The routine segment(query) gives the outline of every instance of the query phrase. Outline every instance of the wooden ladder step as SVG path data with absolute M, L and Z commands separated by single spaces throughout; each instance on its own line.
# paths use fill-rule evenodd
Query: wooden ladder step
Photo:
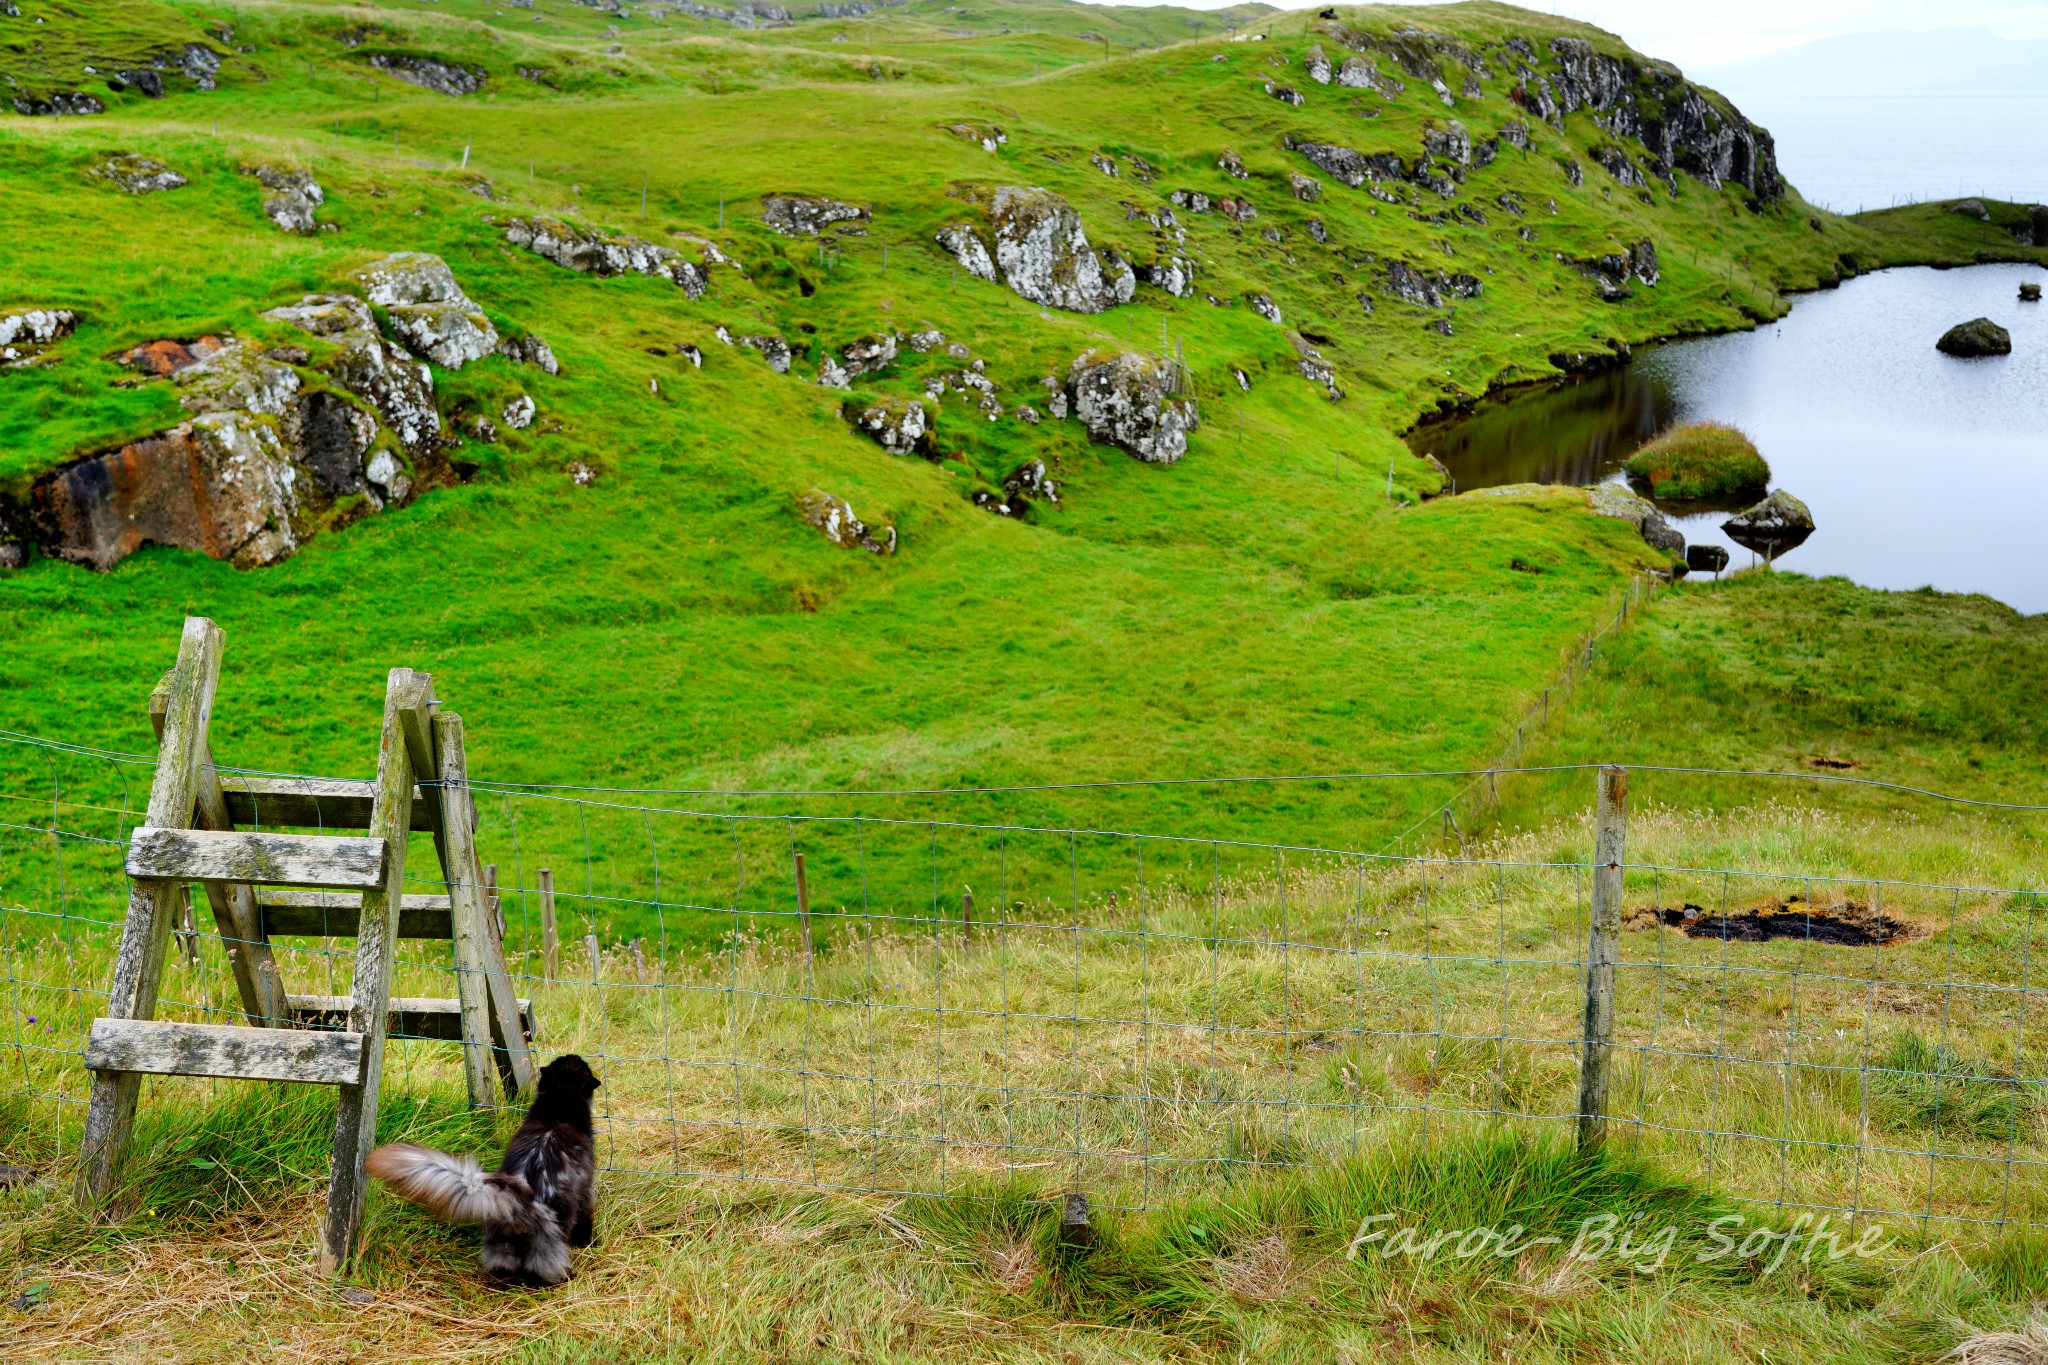
M 392 997 L 388 1036 L 393 1038 L 463 1041 L 460 1000 L 413 997 Z M 352 1000 L 348 996 L 294 995 L 287 998 L 294 1020 L 311 1029 L 338 1029 L 347 1023 Z M 532 1002 L 521 998 L 518 1005 L 527 1036 L 533 1036 Z
M 259 914 L 267 937 L 289 936 L 354 937 L 359 927 L 360 896 L 346 893 L 263 890 L 257 896 Z M 446 895 L 408 894 L 402 897 L 398 932 L 401 939 L 450 940 L 453 936 L 450 898 Z
M 388 853 L 386 840 L 362 837 L 285 834 L 142 827 L 134 830 L 127 855 L 126 873 L 136 879 L 213 881 L 360 891 L 382 887 Z
M 93 1022 L 85 1057 L 86 1066 L 94 1071 L 287 1081 L 339 1085 L 362 1085 L 366 1056 L 364 1035 L 352 1032 L 316 1031 L 102 1018 Z
M 223 773 L 218 777 L 230 818 L 237 826 L 290 827 L 335 830 L 368 829 L 376 784 L 367 780 L 288 777 L 265 777 Z M 416 786 L 411 804 L 410 829 L 429 832 L 433 827 L 431 812 Z

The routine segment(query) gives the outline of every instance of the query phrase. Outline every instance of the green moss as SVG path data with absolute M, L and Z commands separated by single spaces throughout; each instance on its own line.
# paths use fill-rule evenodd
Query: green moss
M 1771 478 L 1769 467 L 1747 435 L 1733 425 L 1704 421 L 1675 426 L 1639 449 L 1625 464 L 1629 478 L 1657 497 L 1673 500 L 1692 500 L 1753 491 L 1762 493 Z

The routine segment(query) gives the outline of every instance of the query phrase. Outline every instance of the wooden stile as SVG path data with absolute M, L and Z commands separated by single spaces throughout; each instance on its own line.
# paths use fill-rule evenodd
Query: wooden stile
M 94 1022 L 85 1058 L 93 1076 L 77 1188 L 82 1206 L 100 1212 L 110 1202 L 130 1139 L 140 1076 L 147 1074 L 328 1084 L 340 1090 L 321 1264 L 331 1274 L 357 1250 L 387 1033 L 462 1042 L 473 1104 L 494 1105 L 493 1063 L 514 1096 L 533 1085 L 531 1003 L 515 997 L 504 961 L 500 923 L 485 911 L 459 717 L 439 713 L 430 676 L 401 668 L 389 675 L 376 778 L 368 782 L 217 774 L 207 740 L 220 666 L 223 633 L 204 618 L 187 618 L 177 661 L 150 698 L 160 751 L 147 814 L 128 842 L 129 910 L 105 1015 Z M 187 887 L 202 884 L 250 1026 L 159 1021 L 153 1018 L 169 937 L 175 929 L 192 948 Z M 273 933 L 356 938 L 352 991 L 347 997 L 287 996 L 269 945 Z M 394 999 L 390 994 L 399 937 L 452 940 L 462 1000 Z M 408 833 L 431 833 L 448 895 L 403 895 Z

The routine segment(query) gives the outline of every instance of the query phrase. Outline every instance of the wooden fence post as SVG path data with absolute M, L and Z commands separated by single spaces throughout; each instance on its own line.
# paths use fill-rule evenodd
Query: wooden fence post
M 814 946 L 810 916 L 805 859 L 801 852 L 793 854 L 795 880 L 800 932 L 807 963 L 814 957 Z
M 550 868 L 541 868 L 538 873 L 544 966 L 544 975 L 551 980 L 559 975 L 559 935 L 556 913 L 553 876 Z
M 973 923 L 974 909 L 971 888 L 963 888 L 961 925 L 960 936 L 963 949 L 968 946 Z
M 584 941 L 590 962 L 591 974 L 591 982 L 594 986 L 599 983 L 601 962 L 601 951 L 597 937 L 593 934 L 586 934 Z
M 1608 764 L 1599 770 L 1589 938 L 1586 958 L 1584 1030 L 1581 1064 L 1578 1140 L 1581 1151 L 1595 1151 L 1604 1143 L 1610 1079 L 1616 967 L 1621 919 L 1626 823 L 1627 772 L 1624 768 Z

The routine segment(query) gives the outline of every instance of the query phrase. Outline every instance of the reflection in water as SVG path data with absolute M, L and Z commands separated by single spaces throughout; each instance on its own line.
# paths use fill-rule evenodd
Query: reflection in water
M 1787 318 L 1752 331 L 1641 348 L 1631 366 L 1483 402 L 1470 416 L 1413 432 L 1410 446 L 1444 461 L 1460 492 L 1525 481 L 1587 485 L 1620 478 L 1625 458 L 1673 422 L 1709 419 L 1732 423 L 1748 433 L 1772 468 L 1772 483 L 1807 503 L 1819 529 L 1785 561 L 1806 574 L 1841 574 L 1872 586 L 1986 592 L 2025 612 L 2048 612 L 2048 306 L 2018 301 L 2018 284 L 2048 280 L 2039 266 L 1988 265 L 1956 270 L 1904 269 L 1880 272 L 1799 300 Z M 1937 353 L 1933 342 L 1954 322 L 1986 316 L 2012 332 L 2014 352 L 2004 357 L 1960 361 Z M 1688 542 L 1729 548 L 1737 565 L 1753 559 L 1721 533 L 1726 510 L 1673 506 L 1666 511 Z
M 1592 485 L 1618 474 L 1629 455 L 1673 422 L 1678 407 L 1669 387 L 1648 367 L 1637 364 L 1589 376 L 1570 376 L 1550 386 L 1484 400 L 1470 416 L 1418 429 L 1408 440 L 1417 453 L 1436 455 L 1452 471 L 1460 490 L 1527 482 Z

